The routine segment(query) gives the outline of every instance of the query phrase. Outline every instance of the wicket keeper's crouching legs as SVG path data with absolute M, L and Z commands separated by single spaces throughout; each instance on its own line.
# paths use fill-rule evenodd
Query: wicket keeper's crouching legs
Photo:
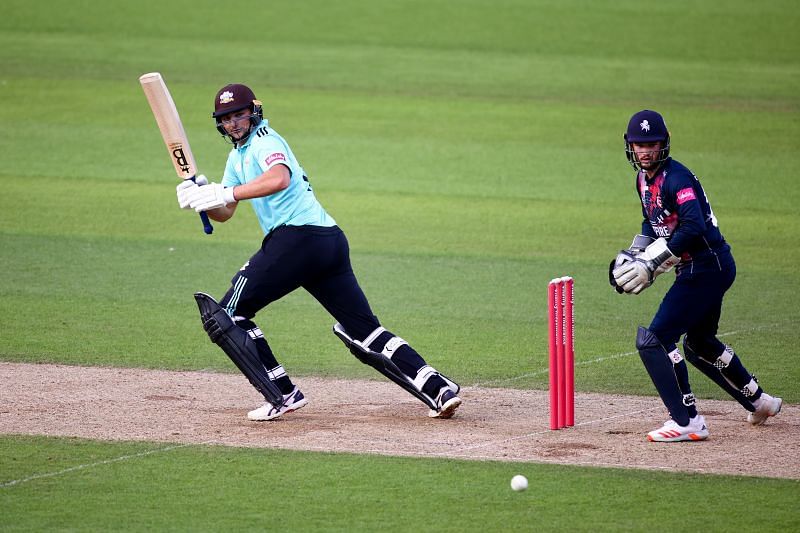
M 361 361 L 372 366 L 430 407 L 429 417 L 451 418 L 461 403 L 458 385 L 436 371 L 405 341 L 381 327 L 358 283 L 351 266 L 347 239 L 339 227 L 299 226 L 280 226 L 265 237 L 260 248 L 232 279 L 232 285 L 219 303 L 241 328 L 247 332 L 257 351 L 256 356 L 272 382 L 279 388 L 284 398 L 282 406 L 268 402 L 247 414 L 251 420 L 270 420 L 305 406 L 308 401 L 278 362 L 261 330 L 252 320 L 258 311 L 301 286 L 318 300 L 338 322 L 336 333 Z
M 716 338 L 724 294 L 734 281 L 736 272 L 732 257 L 721 272 L 690 273 L 682 271 L 665 296 L 649 328 L 640 328 L 637 337 L 637 346 L 641 357 L 670 415 L 663 427 L 648 433 L 648 440 L 668 442 L 688 440 L 704 440 L 709 435 L 704 418 L 698 414 L 689 382 L 687 365 L 676 345 L 683 334 L 686 359 L 720 386 L 749 411 L 748 421 L 755 425 L 763 423 L 768 416 L 774 416 L 780 409 L 781 401 L 766 394 L 753 376 L 745 368 L 732 349 Z

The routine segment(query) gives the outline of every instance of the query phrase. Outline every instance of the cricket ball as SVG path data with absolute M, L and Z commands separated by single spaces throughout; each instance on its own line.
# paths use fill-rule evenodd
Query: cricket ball
M 526 490 L 528 487 L 528 481 L 526 477 L 522 475 L 515 475 L 511 480 L 510 484 L 512 489 L 517 492 Z

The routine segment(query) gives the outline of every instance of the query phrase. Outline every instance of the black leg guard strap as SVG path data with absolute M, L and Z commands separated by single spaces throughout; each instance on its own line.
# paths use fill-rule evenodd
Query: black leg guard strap
M 636 345 L 643 363 L 672 419 L 680 425 L 685 426 L 690 422 L 687 408 L 683 401 L 683 395 L 679 386 L 672 362 L 666 350 L 655 335 L 647 328 L 639 327 L 636 340 Z
M 747 410 L 751 412 L 755 411 L 755 408 L 750 400 L 722 374 L 719 368 L 712 363 L 699 355 L 693 344 L 688 341 L 684 338 L 683 346 L 685 355 L 687 360 L 724 390 Z
M 246 332 L 236 325 L 224 309 L 210 296 L 204 293 L 194 293 L 200 312 L 203 326 L 212 342 L 216 343 L 229 357 L 255 388 L 264 396 L 267 401 L 277 408 L 283 405 L 283 396 L 277 385 L 270 380 L 265 367 L 261 362 L 254 342 Z
M 340 324 L 336 323 L 333 327 L 333 333 L 346 345 L 353 355 L 363 363 L 369 365 L 427 405 L 433 410 L 437 410 L 436 399 L 422 392 L 422 387 L 429 376 L 433 374 L 439 375 L 456 394 L 461 388 L 456 384 L 427 365 L 420 370 L 420 374 L 415 381 L 404 374 L 392 360 L 390 355 L 374 351 L 369 348 L 373 340 L 384 330 L 380 328 L 363 341 L 356 341 L 348 335 Z M 405 342 L 395 336 L 382 351 L 390 353 L 400 347 Z

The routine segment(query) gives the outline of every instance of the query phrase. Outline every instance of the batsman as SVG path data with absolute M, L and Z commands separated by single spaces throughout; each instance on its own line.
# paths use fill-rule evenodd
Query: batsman
M 217 131 L 232 145 L 220 183 L 211 183 L 203 176 L 182 182 L 177 188 L 179 207 L 205 213 L 216 222 L 225 222 L 235 214 L 239 201 L 250 201 L 264 235 L 258 249 L 232 278 L 230 287 L 219 302 L 205 293 L 195 294 L 204 328 L 213 342 L 219 345 L 267 401 L 247 414 L 254 422 L 271 420 L 306 406 L 307 399 L 277 360 L 261 330 L 254 322 L 255 315 L 271 303 L 302 287 L 310 294 L 337 320 L 332 331 L 360 361 L 372 367 L 429 407 L 429 417 L 450 419 L 463 401 L 458 397 L 459 386 L 432 367 L 402 338 L 383 327 L 372 311 L 351 267 L 348 242 L 345 235 L 315 197 L 309 178 L 285 139 L 274 130 L 263 115 L 262 105 L 248 86 L 230 83 L 216 93 L 212 115 Z M 295 324 L 300 335 L 301 321 L 298 317 Z
M 734 284 L 736 265 L 729 245 L 723 237 L 704 190 L 696 176 L 686 167 L 670 157 L 670 135 L 663 117 L 655 111 L 645 110 L 633 114 L 624 137 L 627 158 L 636 172 L 635 189 L 641 201 L 643 217 L 640 234 L 635 237 L 630 247 L 620 252 L 609 266 L 609 281 L 618 292 L 636 295 L 651 285 L 658 275 L 675 269 L 675 281 L 665 295 L 649 327 L 639 327 L 635 341 L 641 359 L 671 417 L 663 426 L 648 433 L 647 440 L 662 442 L 705 440 L 709 432 L 703 416 L 698 414 L 695 399 L 690 387 L 686 359 L 735 399 L 749 412 L 747 419 L 750 424 L 759 425 L 779 413 L 783 401 L 766 393 L 730 346 L 724 344 L 716 337 L 725 292 Z M 683 335 L 683 356 L 677 345 Z

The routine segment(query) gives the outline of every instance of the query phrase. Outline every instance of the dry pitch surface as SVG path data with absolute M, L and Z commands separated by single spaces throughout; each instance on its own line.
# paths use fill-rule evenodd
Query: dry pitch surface
M 452 420 L 429 419 L 424 405 L 388 381 L 360 381 L 314 378 L 295 379 L 310 402 L 306 407 L 272 422 L 248 422 L 246 412 L 259 404 L 259 397 L 246 380 L 238 374 L 0 363 L 0 433 L 9 434 L 71 436 L 102 440 L 138 440 L 175 443 L 200 443 L 231 446 L 482 460 L 523 461 L 800 479 L 800 406 L 784 404 L 781 414 L 756 428 L 746 423 L 746 413 L 736 402 L 703 400 L 698 403 L 712 434 L 707 441 L 695 443 L 649 443 L 644 435 L 665 421 L 665 411 L 658 398 L 594 394 L 577 394 L 575 428 L 549 432 L 547 391 L 465 387 L 460 395 L 465 402 Z

